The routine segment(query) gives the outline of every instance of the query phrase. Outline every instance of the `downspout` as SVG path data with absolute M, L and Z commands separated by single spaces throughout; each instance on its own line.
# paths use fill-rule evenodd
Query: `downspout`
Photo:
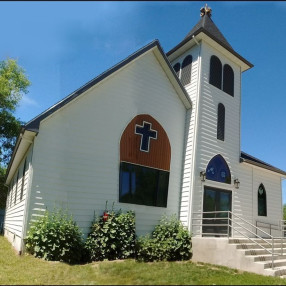
M 197 86 L 197 95 L 196 108 L 194 120 L 194 132 L 193 145 L 192 156 L 191 177 L 190 191 L 189 200 L 189 224 L 188 228 L 191 233 L 192 231 L 192 219 L 193 201 L 194 181 L 194 170 L 196 146 L 196 141 L 198 115 L 198 111 L 199 103 L 200 93 L 201 65 L 201 46 L 196 39 L 194 35 L 192 37 L 199 48 L 198 57 L 198 72 L 197 77 L 198 75 Z

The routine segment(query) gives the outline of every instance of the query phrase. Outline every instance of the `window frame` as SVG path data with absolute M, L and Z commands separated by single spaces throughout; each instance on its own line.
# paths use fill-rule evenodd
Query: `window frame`
M 222 64 L 220 60 L 217 56 L 213 55 L 212 55 L 210 59 L 209 78 L 209 83 L 214 86 L 221 90 L 222 88 Z
M 221 141 L 225 141 L 225 108 L 224 104 L 220 103 L 218 104 L 217 113 L 217 139 Z
M 178 78 L 180 78 L 181 66 L 180 62 L 177 62 L 173 67 L 174 70 Z M 176 70 L 176 66 L 178 66 L 178 70 Z
M 222 90 L 226 93 L 234 97 L 234 72 L 232 68 L 229 64 L 224 64 L 223 69 L 223 85 Z
M 222 155 L 218 154 L 211 158 L 211 159 L 208 163 L 207 167 L 206 168 L 206 179 L 208 180 L 226 184 L 231 184 L 231 174 L 230 169 L 226 161 L 223 157 Z M 225 181 L 221 180 L 218 180 L 218 175 L 220 171 L 220 175 L 221 175 L 223 170 L 226 172 L 225 177 Z M 217 161 L 217 158 L 219 158 L 221 165 L 218 166 L 215 161 Z M 209 175 L 211 171 L 211 167 L 214 168 L 214 171 L 216 173 Z M 223 178 L 224 177 L 220 176 L 219 178 Z M 208 171 L 209 169 L 210 171 L 210 172 Z
M 257 210 L 258 216 L 262 216 L 267 217 L 267 197 L 266 190 L 263 184 L 264 183 L 261 183 L 258 188 L 257 191 Z M 260 204 L 262 203 L 264 204 L 263 208 L 263 212 L 259 212 L 261 211 Z M 260 195 L 259 191 L 261 187 L 263 189 L 263 193 L 261 194 Z
M 168 171 L 158 169 L 139 165 L 128 162 L 121 161 L 119 171 L 119 203 L 126 203 L 140 205 L 155 207 L 160 207 L 167 208 L 169 185 L 170 172 Z M 135 196 L 136 190 L 134 191 L 133 187 L 137 188 L 137 183 L 140 181 L 136 179 L 140 176 L 142 180 L 142 174 L 146 172 L 148 173 L 154 172 L 156 179 L 155 184 L 152 186 L 148 183 L 148 187 L 155 187 L 155 190 L 149 189 L 148 192 L 153 193 L 151 197 L 152 197 L 153 203 L 148 203 L 148 199 L 142 202 L 137 202 Z M 129 174 L 128 180 L 128 192 L 125 194 L 123 194 L 123 184 L 124 184 L 123 180 L 124 170 L 122 169 L 127 167 L 128 171 L 124 171 Z M 163 182 L 164 184 L 164 179 L 166 179 L 166 189 L 160 191 L 160 187 L 162 187 L 162 184 L 160 184 L 160 176 L 165 175 Z M 163 196 L 163 200 L 157 199 Z M 135 177 L 129 175 L 131 174 L 135 174 Z M 123 195 L 128 195 L 125 199 Z M 137 195 L 140 195 L 139 190 Z M 135 172 L 130 173 L 134 170 Z M 143 177 L 143 182 L 145 179 Z M 139 188 L 140 191 L 140 185 Z M 145 194 L 142 195 L 145 196 Z
M 191 54 L 188 54 L 184 59 L 181 66 L 181 82 L 183 86 L 185 86 L 191 83 L 192 66 L 193 58 Z

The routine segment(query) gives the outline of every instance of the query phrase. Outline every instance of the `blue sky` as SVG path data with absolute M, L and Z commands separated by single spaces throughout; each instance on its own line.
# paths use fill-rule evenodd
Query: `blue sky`
M 0 2 L 1 15 L 0 19 L 1 33 L 0 60 L 10 57 L 18 59 L 19 64 L 24 68 L 32 84 L 27 95 L 21 101 L 15 115 L 23 121 L 28 121 L 107 69 L 119 62 L 138 49 L 155 39 L 159 40 L 166 53 L 183 39 L 191 29 L 199 20 L 200 8 L 205 5 L 205 1 L 167 2 L 91 2 L 87 1 L 69 2 L 10 2 Z M 286 80 L 285 64 L 286 30 L 286 2 L 242 2 L 234 1 L 218 2 L 207 2 L 213 11 L 212 19 L 235 50 L 254 65 L 252 69 L 242 74 L 241 145 L 242 150 L 286 171 L 286 128 L 285 123 L 286 91 L 284 87 Z M 283 200 L 286 201 L 286 184 L 283 183 Z

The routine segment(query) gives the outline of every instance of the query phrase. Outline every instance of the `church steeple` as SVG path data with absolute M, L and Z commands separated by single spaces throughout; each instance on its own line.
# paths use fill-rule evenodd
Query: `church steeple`
M 212 9 L 206 5 L 200 9 L 200 16 L 201 16 L 200 20 L 191 30 L 184 39 L 188 39 L 195 35 L 199 34 L 200 32 L 204 32 L 209 36 L 222 45 L 228 47 L 229 49 L 233 49 L 229 43 L 214 23 L 211 18 L 212 14 Z
M 213 40 L 232 54 L 241 61 L 243 62 L 243 69 L 241 70 L 246 70 L 254 66 L 253 65 L 237 53 L 223 35 L 218 28 L 211 19 L 212 15 L 212 9 L 206 5 L 200 9 L 200 19 L 196 25 L 195 25 L 181 42 L 168 52 L 166 53 L 169 58 L 173 54 L 177 54 L 180 49 L 186 50 L 186 45 L 189 46 L 191 42 L 194 42 L 194 36 L 198 42 L 203 38 L 205 39 L 206 37 Z

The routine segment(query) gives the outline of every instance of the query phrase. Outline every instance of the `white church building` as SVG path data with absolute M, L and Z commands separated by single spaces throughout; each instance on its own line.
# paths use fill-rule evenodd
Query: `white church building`
M 4 233 L 17 251 L 22 252 L 24 245 L 23 241 L 29 228 L 30 222 L 46 210 L 57 208 L 67 209 L 86 236 L 89 232 L 94 213 L 101 215 L 108 200 L 108 207 L 114 203 L 115 209 L 134 210 L 136 217 L 136 230 L 138 235 L 150 233 L 163 215 L 176 215 L 191 232 L 193 237 L 216 236 L 236 236 L 243 235 L 224 225 L 219 218 L 238 217 L 265 230 L 274 232 L 282 217 L 282 181 L 286 176 L 286 172 L 241 151 L 240 145 L 241 109 L 241 74 L 254 66 L 235 51 L 212 21 L 210 8 L 201 8 L 200 20 L 179 44 L 168 52 L 164 52 L 158 40 L 153 41 L 83 86 L 30 121 L 23 127 L 17 141 L 6 175 L 6 184 L 9 188 L 4 226 Z M 211 217 L 213 224 L 202 225 Z

